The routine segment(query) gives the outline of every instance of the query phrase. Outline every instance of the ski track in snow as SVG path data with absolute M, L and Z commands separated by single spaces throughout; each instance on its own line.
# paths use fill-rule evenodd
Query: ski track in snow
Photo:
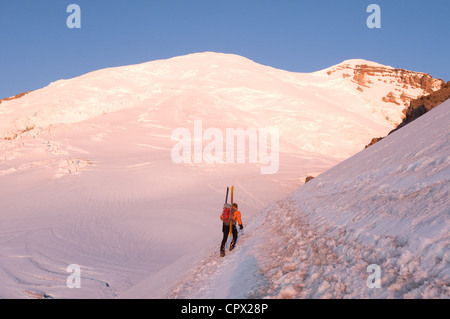
M 232 252 L 228 250 L 231 239 L 229 238 L 226 245 L 226 257 L 220 257 L 219 252 L 220 240 L 214 249 L 196 266 L 187 274 L 186 278 L 174 286 L 170 295 L 165 297 L 170 298 L 181 299 L 188 298 L 196 299 L 211 298 L 231 298 L 235 299 L 246 298 L 257 298 L 262 296 L 258 293 L 261 283 L 265 283 L 261 276 L 263 275 L 259 270 L 254 254 L 258 254 L 259 250 L 248 248 L 255 244 L 254 235 L 261 226 L 259 223 L 264 214 L 256 216 L 244 229 L 244 232 L 239 231 L 236 247 Z
M 219 244 L 184 280 L 174 287 L 168 298 L 191 298 L 195 299 L 214 298 L 230 298 L 234 299 L 251 298 L 269 298 L 292 299 L 315 298 L 419 298 L 423 297 L 434 298 L 450 297 L 447 280 L 442 279 L 446 263 L 442 256 L 436 258 L 436 267 L 430 272 L 426 270 L 430 266 L 422 263 L 422 257 L 404 248 L 409 244 L 403 236 L 387 236 L 365 235 L 360 231 L 349 229 L 345 226 L 331 228 L 319 223 L 313 224 L 298 202 L 291 198 L 273 204 L 264 213 L 253 220 L 245 235 L 240 237 L 239 242 L 235 250 L 224 257 L 219 257 Z M 372 264 L 378 264 L 383 270 L 381 285 L 383 289 L 370 289 L 367 285 L 368 272 L 367 267 Z M 440 244 L 443 254 L 448 241 Z

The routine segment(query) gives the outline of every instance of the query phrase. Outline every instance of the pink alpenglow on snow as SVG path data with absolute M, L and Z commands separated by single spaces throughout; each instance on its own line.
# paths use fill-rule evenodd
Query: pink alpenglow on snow
M 70 298 L 261 297 L 445 297 L 448 292 L 448 220 L 448 103 L 436 108 L 412 123 L 415 130 L 403 128 L 370 148 L 359 153 L 374 136 L 385 136 L 402 118 L 402 111 L 408 100 L 439 88 L 440 82 L 421 73 L 395 69 L 364 60 L 350 60 L 324 70 L 311 73 L 295 73 L 268 67 L 236 55 L 207 52 L 134 65 L 100 70 L 71 79 L 57 81 L 44 88 L 13 99 L 2 99 L 0 110 L 0 298 Z M 235 185 L 235 200 L 243 214 L 245 232 L 235 250 L 219 262 L 217 248 L 222 238 L 220 217 L 226 185 Z M 369 289 L 367 267 L 373 264 L 381 267 L 380 288 Z M 79 275 L 80 282 L 71 289 L 66 284 L 69 276 Z M 70 264 L 79 266 L 78 274 L 66 272 Z M 304 185 L 305 176 L 317 177 Z

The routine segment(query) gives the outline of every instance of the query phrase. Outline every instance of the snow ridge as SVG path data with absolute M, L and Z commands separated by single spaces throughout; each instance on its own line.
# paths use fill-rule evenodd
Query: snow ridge
M 408 126 L 391 135 L 376 147 L 362 152 L 338 165 L 301 187 L 285 200 L 275 202 L 249 223 L 249 233 L 234 252 L 220 260 L 217 251 L 211 252 L 207 259 L 196 267 L 189 278 L 175 288 L 171 297 L 178 298 L 406 298 L 450 298 L 450 273 L 449 269 L 450 257 L 449 212 L 450 158 L 448 120 L 450 120 L 450 102 L 446 102 Z M 381 269 L 380 289 L 368 286 L 369 265 L 375 265 Z

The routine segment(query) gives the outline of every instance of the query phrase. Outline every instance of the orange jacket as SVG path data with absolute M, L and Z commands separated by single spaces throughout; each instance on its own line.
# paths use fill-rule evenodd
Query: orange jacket
M 236 222 L 240 225 L 242 225 L 241 214 L 241 212 L 239 210 L 235 210 L 232 214 L 232 219 L 234 222 L 235 224 Z M 223 220 L 223 215 L 222 216 L 221 214 L 220 219 Z

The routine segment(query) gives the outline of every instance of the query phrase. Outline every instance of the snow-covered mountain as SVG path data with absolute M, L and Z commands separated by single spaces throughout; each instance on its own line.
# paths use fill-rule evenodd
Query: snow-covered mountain
M 330 149 L 330 140 L 328 136 L 323 137 L 320 133 L 336 127 L 332 132 L 340 137 L 356 132 L 363 136 L 370 130 L 382 131 L 401 121 L 402 111 L 411 99 L 438 90 L 445 82 L 435 79 L 427 74 L 398 69 L 363 60 L 349 60 L 324 70 L 309 74 L 288 72 L 261 65 L 240 56 L 207 52 L 129 66 L 100 70 L 73 79 L 57 81 L 42 89 L 2 100 L 1 108 L 0 137 L 10 139 L 30 130 L 39 131 L 51 125 L 80 122 L 104 114 L 138 107 L 145 108 L 153 118 L 164 120 L 165 124 L 185 125 L 195 118 L 232 124 L 237 121 L 260 127 L 268 124 L 281 126 L 287 137 L 293 129 L 299 136 L 295 148 L 301 147 L 306 150 Z M 331 153 L 336 156 L 335 150 Z
M 0 106 L 0 244 L 0 297 L 106 297 L 123 296 L 145 282 L 145 289 L 153 289 L 147 296 L 167 296 L 172 283 L 183 278 L 187 270 L 220 243 L 221 231 L 219 216 L 227 185 L 235 184 L 236 194 L 245 222 L 260 215 L 260 210 L 285 197 L 302 184 L 305 177 L 321 173 L 361 150 L 373 136 L 385 136 L 402 117 L 403 102 L 439 88 L 444 83 L 425 74 L 396 69 L 361 60 L 350 60 L 325 70 L 308 74 L 288 72 L 261 65 L 240 56 L 207 52 L 136 65 L 100 70 L 73 79 L 56 81 L 45 88 L 3 100 Z M 196 126 L 201 120 L 201 133 L 212 132 L 226 136 L 227 129 L 279 129 L 279 162 L 275 174 L 261 174 L 261 168 L 267 165 L 259 158 L 255 164 L 246 158 L 243 164 L 235 161 L 174 163 L 173 150 L 178 141 L 173 133 L 178 129 L 192 134 L 192 154 L 196 156 Z M 68 289 L 65 282 L 67 266 L 72 264 L 81 266 L 83 289 Z M 215 148 L 217 157 L 226 159 L 225 144 L 223 149 Z M 200 146 L 208 146 L 206 135 L 200 135 Z M 258 142 L 264 141 L 260 133 Z

